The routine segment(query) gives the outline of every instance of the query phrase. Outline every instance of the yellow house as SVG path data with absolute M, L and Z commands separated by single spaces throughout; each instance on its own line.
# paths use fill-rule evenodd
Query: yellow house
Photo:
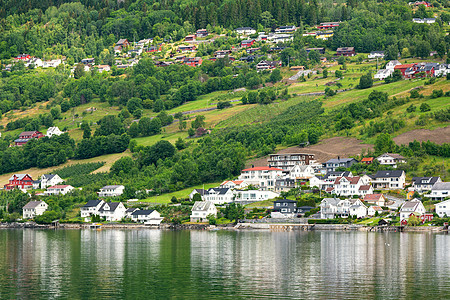
M 407 200 L 412 200 L 413 199 L 414 191 L 411 191 L 407 193 Z
M 316 39 L 320 39 L 327 40 L 331 37 L 333 36 L 333 32 L 317 32 L 316 35 Z

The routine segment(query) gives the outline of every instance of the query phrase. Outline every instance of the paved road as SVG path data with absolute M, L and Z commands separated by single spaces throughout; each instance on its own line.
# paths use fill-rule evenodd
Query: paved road
M 395 197 L 389 195 L 385 195 L 386 199 L 390 200 L 395 202 L 393 204 L 388 206 L 388 208 L 392 209 L 396 209 L 400 207 L 405 201 L 405 199 L 403 199 Z

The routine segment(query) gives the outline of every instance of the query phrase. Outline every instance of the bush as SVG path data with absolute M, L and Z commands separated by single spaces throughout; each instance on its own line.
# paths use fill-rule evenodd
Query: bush
M 52 222 L 60 217 L 59 213 L 58 213 L 55 211 L 47 211 L 42 214 L 42 215 L 34 217 L 35 222 L 39 224 L 51 224 Z
M 231 101 L 219 101 L 217 105 L 218 110 L 219 109 L 222 109 L 227 108 L 232 106 L 233 105 L 229 102 Z
M 432 93 L 431 98 L 438 98 L 444 96 L 444 93 L 442 89 L 440 90 L 433 90 Z
M 416 110 L 416 106 L 415 106 L 412 104 L 405 110 L 409 113 L 417 111 Z
M 411 90 L 410 93 L 410 98 L 414 98 L 413 99 L 421 97 L 420 96 L 420 95 L 418 91 L 419 90 L 413 89 L 415 90 Z
M 431 107 L 426 103 L 422 103 L 420 107 L 420 111 L 423 112 L 427 112 L 431 110 Z

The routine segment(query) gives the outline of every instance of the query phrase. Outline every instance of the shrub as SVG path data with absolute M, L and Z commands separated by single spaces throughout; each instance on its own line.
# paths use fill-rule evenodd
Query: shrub
M 431 98 L 438 98 L 444 96 L 444 93 L 442 89 L 440 90 L 433 90 L 432 93 Z
M 422 112 L 426 112 L 431 110 L 431 107 L 426 103 L 422 103 L 420 107 L 420 111 Z

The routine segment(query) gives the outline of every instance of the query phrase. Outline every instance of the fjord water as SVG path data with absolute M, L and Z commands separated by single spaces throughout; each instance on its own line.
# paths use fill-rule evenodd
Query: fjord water
M 126 230 L 0 230 L 0 299 L 46 299 L 50 298 L 77 299 L 153 299 L 204 299 L 243 298 L 302 299 L 306 298 L 329 299 L 364 299 L 375 298 L 388 299 L 411 298 L 444 299 L 450 296 L 450 236 L 446 234 L 349 232 L 329 231 L 325 232 L 197 231 Z

